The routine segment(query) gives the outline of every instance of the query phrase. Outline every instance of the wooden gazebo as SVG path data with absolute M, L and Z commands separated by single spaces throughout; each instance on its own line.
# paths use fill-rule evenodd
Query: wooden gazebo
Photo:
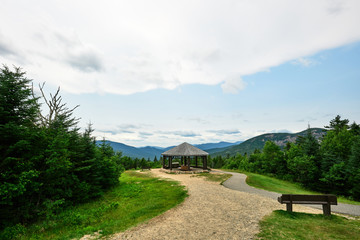
M 163 160 L 163 168 L 169 169 L 172 170 L 174 166 L 173 161 L 175 159 L 176 159 L 180 162 L 176 162 L 175 166 L 178 167 L 177 165 L 181 166 L 180 170 L 190 170 L 190 167 L 193 167 L 198 168 L 198 160 L 200 159 L 202 162 L 202 167 L 205 171 L 207 168 L 207 158 L 209 154 L 206 152 L 189 144 L 185 142 L 181 144 L 163 153 L 162 152 Z M 195 165 L 194 166 L 190 166 L 191 162 L 195 163 Z

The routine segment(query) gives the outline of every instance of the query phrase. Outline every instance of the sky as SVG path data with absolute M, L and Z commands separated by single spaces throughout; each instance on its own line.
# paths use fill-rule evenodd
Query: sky
M 360 0 L 281 1 L 239 0 L 208 0 L 174 1 L 170 0 L 92 1 L 44 0 L 24 1 L 0 0 L 0 64 L 21 67 L 36 86 L 44 81 L 46 94 L 54 93 L 59 86 L 63 100 L 69 108 L 80 105 L 74 112 L 74 116 L 81 118 L 78 126 L 85 128 L 90 122 L 95 130 L 94 136 L 135 146 L 171 146 L 186 142 L 193 144 L 224 141 L 232 142 L 243 141 L 260 134 L 272 132 L 287 132 L 294 133 L 304 130 L 308 127 L 324 127 L 338 114 L 344 118 L 360 123 Z

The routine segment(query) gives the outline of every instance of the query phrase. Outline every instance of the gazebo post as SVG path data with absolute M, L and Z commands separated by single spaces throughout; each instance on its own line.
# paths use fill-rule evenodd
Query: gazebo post
M 203 159 L 203 163 L 204 161 L 203 165 L 203 169 L 206 170 L 207 168 L 207 156 L 204 156 Z
M 162 161 L 162 165 L 164 169 L 165 167 L 166 156 L 163 156 Z
M 198 166 L 198 156 L 195 156 L 195 165 L 197 169 Z
M 171 171 L 172 169 L 172 158 L 174 157 L 170 157 L 169 160 L 169 167 Z

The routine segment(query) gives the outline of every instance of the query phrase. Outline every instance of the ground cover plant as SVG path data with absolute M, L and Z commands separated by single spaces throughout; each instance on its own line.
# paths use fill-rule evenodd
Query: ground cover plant
M 269 191 L 276 192 L 284 194 L 322 194 L 318 192 L 305 189 L 304 187 L 297 183 L 290 182 L 263 175 L 252 173 L 246 173 L 247 177 L 246 181 L 248 185 Z M 338 202 L 350 204 L 360 205 L 360 202 L 350 200 L 344 197 L 338 196 Z
M 259 174 L 246 172 L 238 170 L 227 169 L 226 171 L 243 173 L 243 174 L 247 175 L 246 182 L 249 185 L 253 187 L 269 191 L 274 192 L 285 194 L 316 194 L 314 195 L 323 194 L 318 192 L 309 190 L 303 187 L 301 184 L 278 179 L 276 178 Z M 342 196 L 337 196 L 338 202 L 356 205 L 360 205 L 360 202 L 351 200 Z
M 120 184 L 106 193 L 100 198 L 92 202 L 68 209 L 57 214 L 49 215 L 47 219 L 36 223 L 26 228 L 19 225 L 2 233 L 1 239 L 8 237 L 12 237 L 18 239 L 68 239 L 79 238 L 86 234 L 90 234 L 97 233 L 103 236 L 122 231 L 154 217 L 164 212 L 182 202 L 188 194 L 184 187 L 173 181 L 163 180 L 151 176 L 151 171 L 144 172 L 128 171 L 123 173 L 120 179 Z
M 294 212 L 290 213 L 282 210 L 277 210 L 263 219 L 260 223 L 260 233 L 257 235 L 258 239 L 332 239 L 360 239 L 360 219 L 348 219 L 344 217 L 333 215 L 329 216 L 325 216 L 321 214 L 311 214 Z
M 231 174 L 217 173 L 209 173 L 203 172 L 205 173 L 199 173 L 195 175 L 191 176 L 194 177 L 202 177 L 206 180 L 208 181 L 219 182 L 221 184 L 231 177 L 232 176 Z

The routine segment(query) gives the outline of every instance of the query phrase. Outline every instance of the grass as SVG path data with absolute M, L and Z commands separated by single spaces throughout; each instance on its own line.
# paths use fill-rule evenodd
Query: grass
M 245 172 L 240 172 L 247 175 L 247 179 L 246 180 L 247 184 L 256 188 L 264 189 L 264 190 L 285 194 L 321 194 L 321 193 L 309 190 L 306 189 L 299 184 L 286 181 L 267 176 L 262 175 L 253 173 Z M 341 196 L 337 196 L 338 202 L 349 204 L 358 205 L 360 205 L 360 202 L 354 201 Z M 235 170 L 225 170 L 228 171 L 233 171 Z
M 79 238 L 86 234 L 100 233 L 101 237 L 125 230 L 140 223 L 150 219 L 164 212 L 182 202 L 186 198 L 187 193 L 183 186 L 176 182 L 163 180 L 152 177 L 150 173 L 142 173 L 133 171 L 129 171 L 122 174 L 119 185 L 105 194 L 101 198 L 89 203 L 81 205 L 65 211 L 60 214 L 42 222 L 30 226 L 16 239 L 73 239 Z
M 231 174 L 219 173 L 218 174 L 210 173 L 202 172 L 204 173 L 199 173 L 195 175 L 192 175 L 192 177 L 203 177 L 208 181 L 219 182 L 221 184 L 231 177 L 232 176 Z
M 250 173 L 246 173 L 247 177 L 246 182 L 251 186 L 258 188 L 264 189 L 270 191 L 286 194 L 321 194 L 321 193 L 313 191 L 308 190 L 304 188 L 299 184 L 281 180 L 274 178 L 258 174 Z M 338 202 L 349 204 L 360 205 L 360 202 L 354 201 L 341 196 L 337 196 Z
M 257 236 L 258 239 L 336 239 L 360 239 L 360 219 L 355 219 L 351 220 L 343 217 L 333 215 L 331 216 L 325 216 L 318 214 L 311 214 L 294 212 L 290 213 L 282 210 L 277 210 L 264 218 L 260 223 L 260 232 Z

